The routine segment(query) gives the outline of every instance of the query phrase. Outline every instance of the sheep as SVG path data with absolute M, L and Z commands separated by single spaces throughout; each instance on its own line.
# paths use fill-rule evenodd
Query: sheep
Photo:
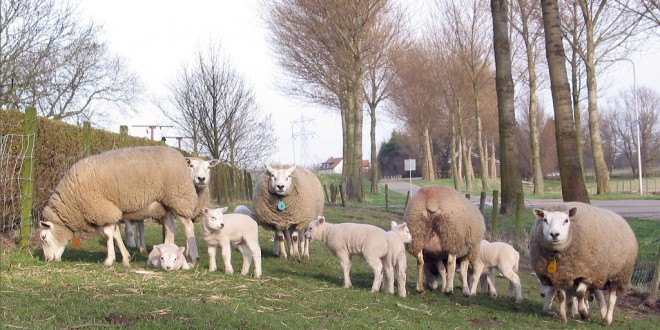
M 229 274 L 233 274 L 233 268 L 231 264 L 231 249 L 233 245 L 240 251 L 243 257 L 243 263 L 241 273 L 243 275 L 247 275 L 249 271 L 252 260 L 254 260 L 254 278 L 260 278 L 262 274 L 261 263 L 261 251 L 258 239 L 258 225 L 252 218 L 246 215 L 238 213 L 228 214 L 223 214 L 228 208 L 225 207 L 214 209 L 203 208 L 201 216 L 201 233 L 204 240 L 208 244 L 209 264 L 209 271 L 212 272 L 217 269 L 216 262 L 216 250 L 219 245 L 224 264 L 225 273 Z
M 238 205 L 234 208 L 233 213 L 243 214 L 251 217 L 252 218 L 253 218 L 253 214 L 252 212 L 247 206 L 243 205 Z
M 566 323 L 566 291 L 575 288 L 578 304 L 578 312 L 583 319 L 588 319 L 589 313 L 585 300 L 588 290 L 608 290 L 607 308 L 600 307 L 604 325 L 611 325 L 613 317 L 613 311 L 617 296 L 623 293 L 629 285 L 638 250 L 636 238 L 628 223 L 620 216 L 611 211 L 579 202 L 568 202 L 549 207 L 547 210 L 533 209 L 538 220 L 530 235 L 530 260 L 534 271 L 543 285 L 554 287 L 560 306 L 560 320 Z
M 286 168 L 273 167 L 266 165 L 266 170 L 258 177 L 253 197 L 253 212 L 255 220 L 263 227 L 269 230 L 275 231 L 274 248 L 274 254 L 284 259 L 288 257 L 286 251 L 285 238 L 289 244 L 289 250 L 291 257 L 297 260 L 309 259 L 309 249 L 308 242 L 304 239 L 300 242 L 302 251 L 300 255 L 298 245 L 299 233 L 305 230 L 310 222 L 322 214 L 324 205 L 324 193 L 318 178 L 311 172 L 301 167 L 293 166 Z
M 210 184 L 210 169 L 220 163 L 218 159 L 205 160 L 194 157 L 184 157 L 188 166 L 190 178 L 192 179 L 197 195 L 197 202 L 195 208 L 195 213 L 193 218 L 197 218 L 204 207 L 208 207 L 210 202 L 208 185 Z M 132 217 L 132 221 L 124 221 L 126 234 L 127 246 L 134 247 L 137 243 L 141 254 L 146 254 L 146 245 L 144 237 L 144 221 L 139 214 Z M 172 218 L 168 217 L 164 207 L 152 213 L 151 218 L 163 225 L 163 241 L 166 243 L 174 243 L 174 236 L 175 226 Z M 131 222 L 137 222 L 137 232 L 133 233 Z M 132 236 L 135 240 L 135 244 L 129 243 Z
M 412 237 L 406 223 L 398 224 L 394 221 L 391 221 L 391 231 L 386 232 L 386 237 L 388 245 L 387 255 L 384 263 L 383 292 L 394 294 L 394 273 L 396 275 L 399 297 L 406 297 L 406 287 L 405 289 L 407 262 L 405 244 L 412 242 Z
M 476 261 L 472 263 L 473 271 L 479 275 L 485 277 L 490 295 L 494 297 L 498 295 L 495 286 L 495 269 L 497 268 L 510 283 L 508 291 L 509 295 L 514 294 L 516 304 L 522 300 L 522 295 L 520 278 L 517 274 L 519 262 L 519 253 L 509 244 L 502 242 L 489 242 L 486 240 L 481 240 L 480 247 L 479 257 Z M 477 285 L 473 283 L 471 289 L 472 296 L 476 293 Z
M 542 311 L 547 314 L 552 314 L 551 309 L 552 303 L 556 294 L 556 288 L 552 286 L 542 284 L 539 279 L 538 283 L 540 296 L 544 298 L 544 303 Z M 566 292 L 566 296 L 567 310 L 570 312 L 568 317 L 572 318 L 579 313 L 577 296 L 575 291 L 575 287 L 570 287 Z M 597 302 L 601 310 L 601 315 L 605 315 L 607 306 L 606 305 L 603 290 L 597 290 L 589 289 L 589 299 L 585 300 L 586 309 L 589 309 L 589 302 L 595 299 Z M 532 272 L 531 274 L 538 279 L 536 273 Z
M 351 256 L 360 254 L 373 270 L 374 274 L 374 279 L 371 292 L 378 292 L 381 287 L 383 279 L 383 267 L 388 251 L 388 241 L 386 233 L 383 229 L 369 224 L 344 223 L 334 224 L 327 222 L 324 216 L 320 216 L 315 220 L 311 221 L 304 235 L 311 242 L 319 241 L 324 242 L 326 246 L 335 256 L 339 258 L 344 277 L 344 288 L 348 288 L 352 287 L 350 276 L 351 262 Z
M 170 271 L 182 269 L 187 270 L 191 268 L 185 259 L 184 252 L 185 248 L 171 243 L 162 243 L 164 244 L 154 245 L 152 250 L 148 257 L 147 265 L 151 268 L 162 269 L 160 270 Z
M 468 264 L 475 262 L 479 256 L 479 245 L 484 236 L 485 226 L 483 217 L 476 206 L 451 187 L 447 186 L 428 186 L 420 189 L 411 200 L 405 210 L 404 219 L 408 224 L 413 240 L 407 247 L 408 252 L 417 257 L 418 275 L 416 288 L 418 292 L 424 292 L 424 261 L 423 250 L 433 237 L 437 236 L 440 252 L 447 252 L 447 279 L 443 285 L 445 294 L 452 294 L 454 273 L 456 268 L 457 258 L 463 258 L 460 263 L 463 294 L 467 296 L 471 295 L 468 283 Z M 476 284 L 479 274 L 473 273 L 471 282 Z
M 193 262 L 199 258 L 192 219 L 198 199 L 194 185 L 190 183 L 186 160 L 181 153 L 173 148 L 162 146 L 124 148 L 108 151 L 79 160 L 65 174 L 54 190 L 43 210 L 44 220 L 40 221 L 42 246 L 45 261 L 60 261 L 66 244 L 71 240 L 75 232 L 93 232 L 100 228 L 105 236 L 107 248 L 107 256 L 103 263 L 109 266 L 115 261 L 114 238 L 122 255 L 122 264 L 128 267 L 130 257 L 123 243 L 117 223 L 120 219 L 143 219 L 167 212 L 169 217 L 178 217 L 186 229 L 187 247 L 186 251 Z

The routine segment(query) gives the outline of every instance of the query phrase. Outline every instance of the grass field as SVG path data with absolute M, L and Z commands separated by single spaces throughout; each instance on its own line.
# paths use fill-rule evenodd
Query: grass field
M 437 292 L 415 293 L 416 264 L 412 257 L 408 257 L 408 298 L 369 292 L 373 278 L 371 270 L 361 258 L 354 257 L 352 273 L 353 289 L 343 289 L 339 262 L 321 242 L 311 243 L 311 261 L 303 262 L 273 258 L 272 234 L 260 228 L 260 240 L 263 258 L 263 277 L 259 280 L 237 274 L 209 273 L 206 245 L 198 236 L 201 260 L 197 267 L 189 271 L 163 272 L 146 268 L 146 258 L 133 250 L 132 264 L 128 268 L 117 264 L 109 268 L 101 264 L 105 256 L 105 246 L 99 235 L 85 238 L 80 249 L 67 248 L 60 263 L 45 263 L 39 251 L 3 247 L 0 261 L 0 303 L 1 328 L 6 329 L 71 329 L 125 327 L 133 329 L 178 328 L 211 329 L 337 329 L 394 328 L 398 329 L 501 328 L 512 329 L 535 328 L 562 329 L 566 328 L 601 329 L 600 316 L 593 305 L 591 321 L 569 320 L 569 324 L 560 324 L 557 317 L 541 314 L 542 301 L 538 293 L 535 279 L 529 273 L 528 260 L 523 256 L 519 274 L 523 282 L 523 302 L 519 304 L 501 296 L 506 292 L 507 282 L 498 277 L 497 287 L 501 297 L 493 299 L 485 294 L 470 298 L 461 296 L 459 287 L 451 297 Z M 657 328 L 660 317 L 657 311 L 644 306 L 636 295 L 631 294 L 619 299 L 612 328 L 641 329 Z M 327 206 L 324 213 L 330 223 L 348 222 L 369 223 L 386 229 L 392 220 L 401 221 L 401 212 L 386 212 L 381 208 Z M 147 222 L 146 229 L 148 247 L 161 239 L 161 229 L 156 223 Z M 234 251 L 232 258 L 234 269 L 240 269 L 241 255 Z M 183 244 L 184 238 L 179 227 L 176 243 Z M 501 229 L 505 230 L 513 221 L 504 219 Z

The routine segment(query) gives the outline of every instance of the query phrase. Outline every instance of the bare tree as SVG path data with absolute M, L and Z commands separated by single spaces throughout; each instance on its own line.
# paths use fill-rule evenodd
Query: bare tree
M 287 94 L 304 101 L 323 105 L 334 110 L 339 110 L 342 122 L 344 167 L 342 173 L 342 187 L 345 191 L 345 196 L 350 200 L 361 201 L 365 198 L 362 186 L 362 132 L 363 116 L 362 107 L 364 99 L 363 86 L 364 73 L 367 59 L 375 57 L 370 55 L 384 45 L 378 45 L 379 40 L 371 37 L 388 16 L 391 6 L 391 0 L 367 0 L 363 1 L 347 0 L 334 1 L 328 0 L 278 0 L 263 3 L 265 20 L 270 32 L 271 45 L 279 66 L 286 75 L 283 89 Z
M 124 110 L 137 101 L 144 88 L 134 73 L 130 73 L 123 58 L 111 55 L 106 44 L 99 40 L 101 26 L 91 23 L 84 23 L 76 12 L 76 8 L 68 4 L 52 0 L 18 0 L 16 1 L 2 1 L 0 8 L 0 108 L 21 108 L 31 105 L 36 106 L 40 116 L 56 119 L 71 119 L 79 121 L 94 119 L 98 119 L 112 108 L 109 104 Z
M 275 142 L 274 128 L 270 116 L 261 116 L 260 109 L 256 102 L 253 90 L 236 70 L 228 59 L 223 57 L 220 46 L 211 44 L 206 51 L 198 49 L 192 64 L 183 66 L 169 86 L 170 94 L 169 98 L 174 109 L 164 111 L 165 115 L 178 125 L 179 129 L 201 145 L 202 150 L 236 168 L 248 168 L 256 162 L 260 162 L 272 152 L 272 146 Z
M 572 116 L 570 93 L 565 64 L 565 54 L 562 37 L 559 5 L 557 0 L 541 0 L 545 37 L 545 47 L 550 77 L 555 120 L 555 132 L 563 199 L 565 201 L 578 201 L 589 203 L 589 197 L 587 192 L 583 174 L 576 155 L 575 138 L 575 128 Z

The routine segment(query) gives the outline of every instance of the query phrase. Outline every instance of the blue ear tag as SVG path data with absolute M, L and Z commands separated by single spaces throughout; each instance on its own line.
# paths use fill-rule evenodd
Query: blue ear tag
M 278 210 L 282 211 L 286 209 L 286 205 L 284 201 L 279 201 L 277 205 Z

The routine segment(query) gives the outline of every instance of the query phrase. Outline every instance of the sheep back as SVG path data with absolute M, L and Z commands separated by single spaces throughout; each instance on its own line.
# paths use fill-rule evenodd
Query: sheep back
M 436 235 L 443 250 L 450 254 L 460 256 L 465 255 L 471 262 L 477 259 L 479 252 L 479 246 L 485 231 L 485 225 L 483 217 L 477 207 L 453 188 L 448 186 L 428 186 L 420 189 L 410 201 L 404 213 L 404 219 L 408 224 L 413 239 L 407 248 L 411 254 L 415 255 L 424 249 L 426 244 L 431 241 L 432 236 Z
M 638 250 L 637 240 L 628 223 L 620 216 L 612 211 L 578 202 L 556 204 L 545 211 L 567 211 L 571 208 L 576 207 L 578 212 L 571 219 L 568 235 L 568 244 L 560 251 L 556 251 L 550 246 L 546 244 L 543 238 L 543 226 L 537 223 L 533 226 L 530 239 L 530 259 L 534 270 L 544 284 L 548 285 L 549 280 L 553 286 L 573 287 L 575 279 L 580 279 L 585 283 L 597 288 L 610 287 L 616 290 L 618 294 L 622 294 L 629 285 Z M 553 260 L 557 260 L 556 269 L 552 274 L 548 270 L 548 266 Z
M 260 174 L 255 187 L 253 199 L 253 213 L 258 223 L 265 228 L 272 230 L 278 229 L 283 230 L 293 227 L 300 231 L 305 230 L 310 222 L 315 219 L 323 213 L 324 201 L 324 195 L 322 187 L 319 180 L 313 173 L 306 169 L 301 167 L 296 167 L 292 175 L 292 184 L 290 193 L 286 196 L 280 196 L 269 191 L 269 182 L 270 176 L 266 170 Z M 277 206 L 279 201 L 284 201 L 286 206 L 285 210 L 279 210 Z
M 94 232 L 98 227 L 117 222 L 123 215 L 138 214 L 147 218 L 148 209 L 162 210 L 164 206 L 181 216 L 191 218 L 197 201 L 194 185 L 190 181 L 190 175 L 184 158 L 181 153 L 170 147 L 152 146 L 148 147 L 134 147 L 112 150 L 85 158 L 74 164 L 65 174 L 50 197 L 44 210 L 44 216 L 47 220 L 61 223 L 73 231 Z

